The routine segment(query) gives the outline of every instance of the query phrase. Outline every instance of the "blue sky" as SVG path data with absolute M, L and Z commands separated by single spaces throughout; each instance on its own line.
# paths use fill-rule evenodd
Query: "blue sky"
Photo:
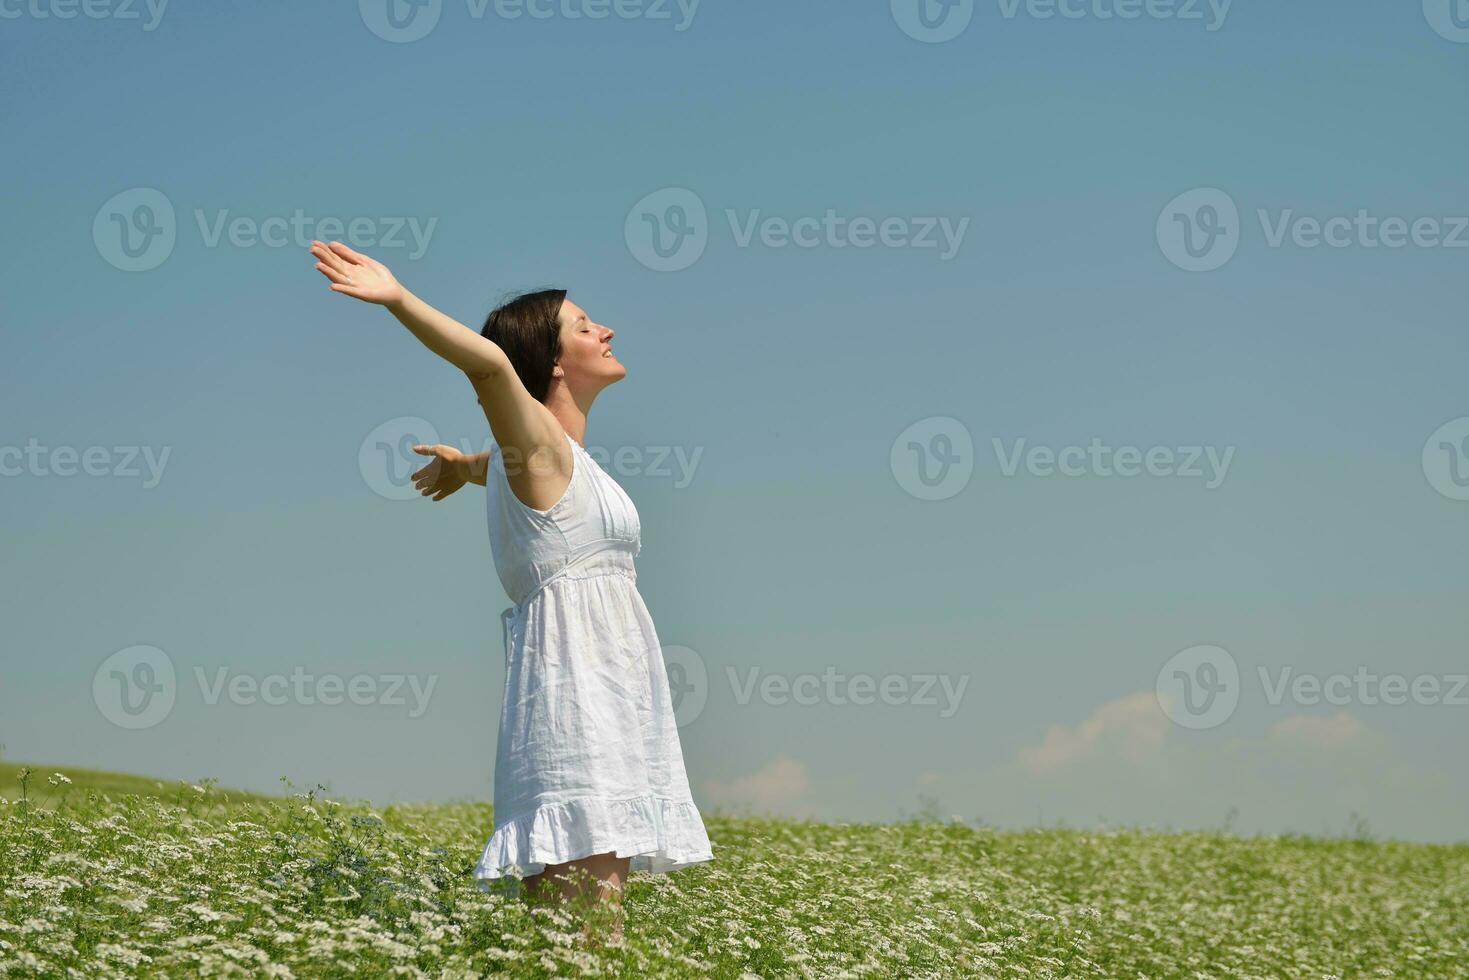
M 1447 4 L 1153 4 L 1090 0 L 1049 18 L 1045 4 L 976 3 L 958 36 L 933 44 L 910 37 L 917 3 L 631 4 L 595 20 L 596 0 L 513 6 L 458 2 L 394 8 L 416 41 L 393 40 L 383 3 L 106 6 L 66 20 L 53 0 L 0 5 L 6 183 L 0 347 L 1 741 L 9 758 L 114 768 L 270 790 L 280 774 L 374 800 L 488 798 L 503 677 L 496 581 L 477 487 L 440 504 L 400 499 L 378 444 L 407 435 L 481 447 L 489 434 L 470 388 L 385 313 L 330 294 L 297 240 L 358 229 L 371 253 L 427 300 L 474 327 L 506 292 L 553 283 L 614 329 L 628 377 L 596 401 L 587 446 L 642 455 L 614 471 L 643 515 L 640 586 L 666 644 L 694 651 L 703 708 L 680 729 L 692 786 L 704 807 L 885 820 L 935 799 L 943 812 L 1005 824 L 1221 826 L 1252 832 L 1345 833 L 1353 811 L 1386 836 L 1460 840 L 1467 792 L 1465 623 L 1468 442 L 1464 291 L 1468 48 Z M 295 673 L 434 681 L 425 704 L 336 704 L 251 701 L 249 684 Z M 162 651 L 176 670 L 171 711 L 149 727 L 122 728 L 103 709 L 114 654 L 141 646 Z M 1176 653 L 1220 647 L 1240 674 L 1222 720 L 1164 710 Z M 658 271 L 636 230 L 670 221 L 675 192 L 702 248 Z M 1390 705 L 1375 681 L 1335 683 L 1335 704 L 1302 687 L 1361 672 L 1419 682 L 1419 695 Z M 1193 272 L 1173 233 L 1200 237 L 1223 201 L 1225 233 Z M 117 226 L 170 228 L 130 272 Z M 888 240 L 859 248 L 827 218 L 887 223 Z M 941 494 L 928 500 L 916 472 L 942 455 L 956 461 Z M 1155 454 L 1158 473 L 1116 475 L 1117 448 Z M 859 674 L 908 693 L 861 705 Z M 788 243 L 772 219 L 810 231 L 811 248 Z M 1177 668 L 1206 687 L 1220 660 Z M 1334 217 L 1338 245 L 1301 245 Z M 1077 476 L 1046 464 L 1069 447 Z M 221 676 L 245 694 L 210 699 Z M 1207 449 L 1229 465 L 1209 478 Z

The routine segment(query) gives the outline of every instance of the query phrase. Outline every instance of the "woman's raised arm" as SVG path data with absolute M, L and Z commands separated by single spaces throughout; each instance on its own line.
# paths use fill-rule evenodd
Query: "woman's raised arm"
M 384 306 L 430 350 L 461 370 L 473 380 L 487 379 L 511 370 L 509 360 L 496 344 L 424 302 L 400 284 L 383 264 L 336 241 L 329 244 L 314 240 L 309 251 L 318 259 L 316 267 L 331 283 L 331 289 L 366 302 Z
M 331 290 L 386 308 L 432 351 L 464 372 L 473 386 L 497 444 L 515 461 L 507 471 L 513 492 L 528 507 L 544 511 L 562 497 L 573 471 L 574 457 L 562 425 L 546 406 L 530 395 L 504 351 L 498 345 L 423 302 L 401 285 L 383 264 L 334 240 L 329 245 L 313 240 L 310 252 L 318 259 L 316 267 L 331 282 Z M 486 455 L 463 459 L 467 468 L 452 489 L 420 490 L 438 500 L 458 489 L 467 480 L 484 484 Z M 441 475 L 456 481 L 460 474 L 457 464 L 445 473 L 435 473 L 428 482 L 433 486 Z

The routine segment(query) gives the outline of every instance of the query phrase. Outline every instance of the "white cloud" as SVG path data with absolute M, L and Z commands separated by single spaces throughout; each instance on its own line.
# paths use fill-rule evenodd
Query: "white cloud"
M 1363 727 L 1360 721 L 1344 711 L 1330 717 L 1303 715 L 1294 715 L 1276 722 L 1271 728 L 1269 734 L 1270 740 L 1293 743 L 1321 749 L 1332 750 L 1339 749 L 1362 733 Z
M 986 768 L 922 769 L 913 774 L 913 789 L 940 798 L 946 808 L 997 826 L 1017 827 L 1055 824 L 1217 830 L 1229 825 L 1237 833 L 1303 833 L 1329 836 L 1356 833 L 1348 818 L 1354 813 L 1368 819 L 1375 833 L 1408 840 L 1465 841 L 1461 814 L 1469 805 L 1469 788 L 1436 758 L 1408 752 L 1346 710 L 1333 715 L 1288 715 L 1253 734 L 1221 732 L 1209 738 L 1181 735 L 1163 716 L 1151 691 L 1127 696 L 1102 705 L 1077 726 L 1054 726 L 1040 743 L 1023 748 L 1011 761 Z
M 1025 747 L 1020 750 L 1020 761 L 1031 771 L 1037 773 L 1052 771 L 1086 759 L 1100 753 L 1118 755 L 1131 761 L 1140 761 L 1157 754 L 1168 732 L 1170 722 L 1159 707 L 1154 692 L 1139 692 L 1103 704 L 1088 718 L 1074 728 L 1053 725 L 1039 745 Z
M 805 765 L 783 754 L 779 754 L 762 768 L 750 774 L 727 782 L 708 780 L 703 784 L 705 793 L 714 804 L 736 810 L 750 809 L 789 816 L 808 816 L 813 808 L 806 799 L 811 787 L 810 773 Z

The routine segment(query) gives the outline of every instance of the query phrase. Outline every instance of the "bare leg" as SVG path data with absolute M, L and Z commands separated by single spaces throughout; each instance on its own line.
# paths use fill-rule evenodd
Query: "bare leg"
M 621 941 L 623 920 L 621 900 L 631 858 L 618 858 L 613 851 L 565 863 L 546 866 L 542 872 L 524 879 L 527 897 L 534 901 L 561 900 L 569 903 L 580 912 L 595 910 L 610 912 L 611 925 L 607 937 L 614 942 Z M 584 938 L 592 939 L 592 930 L 590 924 L 583 931 Z

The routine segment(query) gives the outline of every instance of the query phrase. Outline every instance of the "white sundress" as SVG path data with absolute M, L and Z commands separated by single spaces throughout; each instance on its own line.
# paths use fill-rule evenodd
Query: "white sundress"
M 507 672 L 494 775 L 494 828 L 473 873 L 481 889 L 519 891 L 518 877 L 529 877 L 552 865 L 611 851 L 631 859 L 630 870 L 662 873 L 713 859 L 709 840 L 688 784 L 661 647 L 650 613 L 637 589 L 634 559 L 641 547 L 639 517 L 630 497 L 568 433 L 573 452 L 573 477 L 559 502 L 542 512 L 521 502 L 510 488 L 498 447 L 493 448 L 486 482 L 489 535 L 498 576 L 513 605 L 502 613 Z

